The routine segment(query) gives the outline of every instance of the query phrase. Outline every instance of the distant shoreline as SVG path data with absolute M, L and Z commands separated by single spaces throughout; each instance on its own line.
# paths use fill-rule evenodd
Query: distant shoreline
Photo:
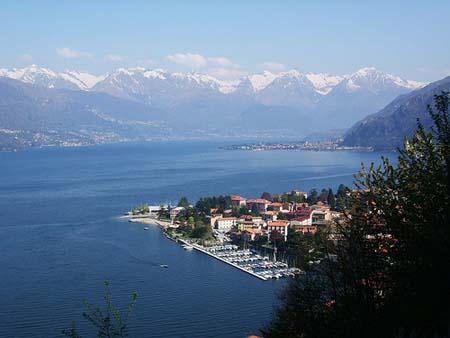
M 268 151 L 279 150 L 302 151 L 342 151 L 365 152 L 372 152 L 376 150 L 372 147 L 348 146 L 341 146 L 338 142 L 334 141 L 330 141 L 328 142 L 317 142 L 313 143 L 307 142 L 279 143 L 256 143 L 238 144 L 222 147 L 220 149 L 231 150 L 254 151 Z

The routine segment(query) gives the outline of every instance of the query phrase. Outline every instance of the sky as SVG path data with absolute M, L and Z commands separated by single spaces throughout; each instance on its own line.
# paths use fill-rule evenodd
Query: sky
M 162 68 L 171 71 L 193 71 L 209 73 L 220 78 L 230 79 L 265 70 L 276 72 L 295 68 L 303 72 L 322 72 L 341 75 L 351 73 L 362 67 L 371 66 L 407 79 L 422 81 L 433 81 L 450 75 L 450 1 L 382 1 L 314 0 L 280 1 L 249 0 L 161 1 L 31 1 L 3 0 L 0 4 L 0 68 L 21 67 L 34 64 L 59 71 L 74 69 L 100 74 L 122 67 Z

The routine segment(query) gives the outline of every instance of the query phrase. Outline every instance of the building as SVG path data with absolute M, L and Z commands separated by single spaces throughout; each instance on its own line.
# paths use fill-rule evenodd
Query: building
M 291 226 L 294 228 L 298 226 L 308 226 L 312 225 L 312 213 L 310 210 L 309 214 L 302 216 L 300 216 L 290 220 Z
M 318 228 L 317 226 L 311 225 L 298 225 L 294 227 L 295 232 L 300 232 L 304 234 L 308 233 L 312 233 L 312 234 L 317 232 Z
M 223 218 L 223 215 L 221 214 L 212 214 L 210 217 L 210 224 L 213 229 L 216 225 L 216 221 L 219 219 Z
M 265 221 L 276 221 L 278 216 L 278 212 L 274 211 L 267 211 L 263 213 L 262 216 Z
M 233 207 L 235 207 L 239 208 L 246 205 L 246 199 L 238 195 L 232 195 L 230 196 L 231 200 L 231 203 Z
M 272 203 L 271 202 L 265 199 L 258 198 L 256 199 L 252 199 L 246 200 L 246 204 L 249 210 L 253 210 L 255 207 L 259 212 L 263 212 L 267 211 L 268 206 Z
M 174 220 L 177 215 L 186 208 L 182 207 L 176 207 L 171 209 L 170 210 L 170 219 L 173 220 Z
M 245 229 L 243 232 L 243 236 L 249 241 L 253 241 L 257 239 L 263 234 L 262 230 L 258 229 L 250 228 L 249 229 Z
M 272 203 L 267 207 L 273 211 L 280 212 L 282 210 L 283 204 L 283 203 L 278 202 L 274 202 Z
M 221 217 L 223 218 L 218 218 L 215 222 L 215 228 L 220 231 L 225 232 L 227 232 L 236 226 L 237 219 L 234 217 Z
M 286 241 L 287 240 L 288 230 L 290 222 L 288 221 L 283 220 L 279 220 L 275 221 L 268 221 L 267 226 L 269 237 L 270 240 L 271 233 L 275 231 L 279 233 L 284 237 L 284 241 Z
M 324 226 L 330 223 L 331 221 L 331 212 L 329 208 L 321 208 L 312 211 L 312 224 L 315 225 L 320 226 Z

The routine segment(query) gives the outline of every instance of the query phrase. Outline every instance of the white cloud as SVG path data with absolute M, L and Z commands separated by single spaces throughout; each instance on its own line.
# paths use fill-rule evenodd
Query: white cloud
M 32 55 L 28 54 L 24 54 L 19 57 L 20 61 L 27 63 L 31 63 L 33 60 L 33 59 Z
M 227 68 L 219 67 L 217 68 L 212 68 L 208 70 L 208 74 L 209 74 L 219 79 L 228 80 L 233 80 L 238 79 L 249 74 L 245 71 L 244 71 L 239 68 Z
M 198 54 L 184 53 L 186 54 L 180 53 L 179 53 L 167 56 L 167 59 L 179 65 L 192 68 L 202 68 L 206 67 L 208 63 L 207 59 L 203 56 Z
M 56 48 L 56 50 L 57 54 L 65 58 L 75 58 L 88 57 L 90 58 L 94 56 L 91 53 L 74 50 L 70 48 L 66 47 L 61 47 L 63 48 Z
M 224 57 L 208 57 L 207 60 L 209 63 L 217 66 L 226 67 L 234 67 L 235 65 L 228 59 Z
M 155 66 L 156 64 L 156 62 L 154 60 L 150 59 L 145 59 L 141 60 L 138 60 L 137 62 L 139 66 L 150 67 Z
M 209 57 L 198 54 L 188 53 L 179 53 L 167 56 L 167 59 L 177 64 L 177 65 L 186 67 L 204 72 L 220 79 L 224 79 L 228 80 L 240 78 L 241 77 L 247 75 L 247 72 L 243 71 L 238 64 L 234 64 L 232 61 L 225 57 L 221 56 Z
M 108 54 L 107 53 L 106 58 L 108 61 L 117 62 L 123 61 L 127 58 L 125 57 L 120 55 L 112 54 Z
M 275 72 L 280 72 L 285 70 L 286 68 L 286 66 L 284 64 L 275 62 L 265 62 L 262 64 L 262 68 L 265 70 L 267 70 Z

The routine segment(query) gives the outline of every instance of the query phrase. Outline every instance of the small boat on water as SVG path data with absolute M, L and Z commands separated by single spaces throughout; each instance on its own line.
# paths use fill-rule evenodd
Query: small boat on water
M 161 264 L 160 267 L 164 268 L 168 268 L 168 265 L 164 264 Z
M 182 247 L 186 250 L 193 250 L 193 246 L 187 245 L 182 245 Z
M 144 230 L 149 230 L 149 227 L 145 226 L 147 227 L 144 227 Z

